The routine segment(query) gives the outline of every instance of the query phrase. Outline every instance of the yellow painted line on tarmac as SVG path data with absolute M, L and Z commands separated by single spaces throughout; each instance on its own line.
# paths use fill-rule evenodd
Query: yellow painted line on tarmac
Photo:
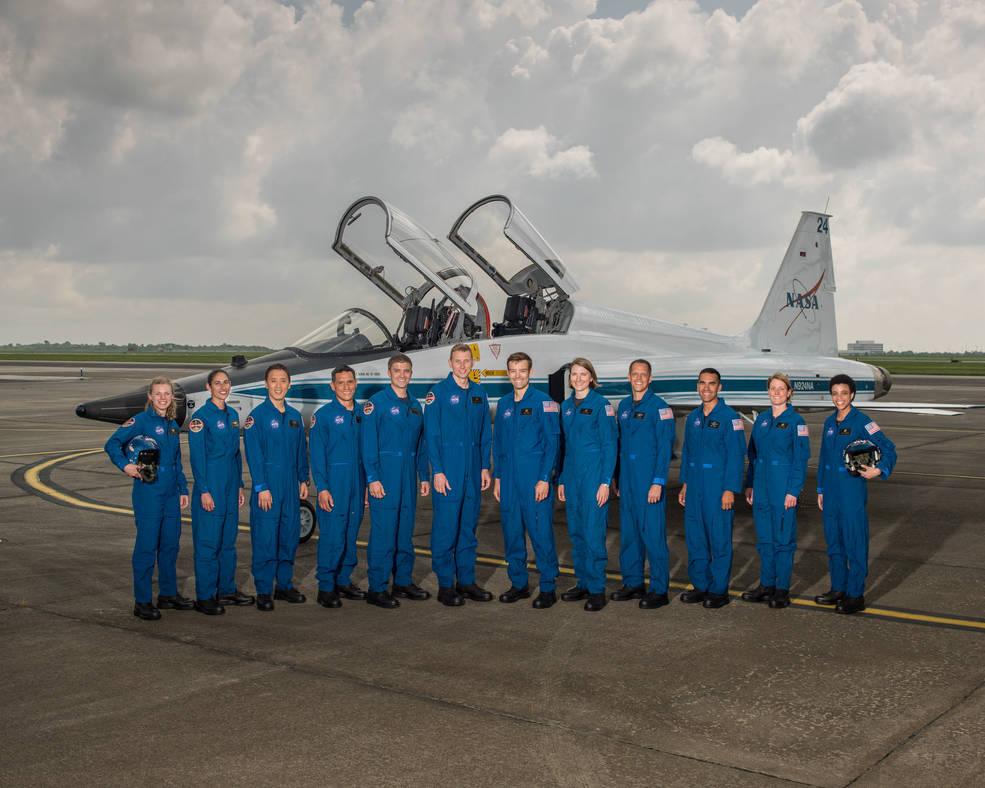
M 924 477 L 943 478 L 949 478 L 973 480 L 985 480 L 985 476 L 952 474 L 940 474 L 923 472 L 903 471 L 894 471 L 893 475 L 907 475 Z
M 133 515 L 132 508 L 93 502 L 78 498 L 47 485 L 39 478 L 42 472 L 57 465 L 101 452 L 101 448 L 78 451 L 52 458 L 30 468 L 25 472 L 24 479 L 28 486 L 44 495 L 74 507 L 117 514 Z M 863 612 L 853 615 L 954 628 L 985 632 L 985 621 L 956 618 L 930 612 L 897 610 L 877 607 L 867 607 Z M 812 599 L 791 596 L 791 605 L 834 612 L 834 608 L 817 605 Z M 478 564 L 500 568 L 507 566 L 507 562 L 501 557 L 479 555 L 476 560 Z M 671 580 L 669 585 L 673 590 L 684 590 L 691 588 L 689 584 Z M 415 555 L 430 557 L 432 552 L 425 548 L 415 547 Z M 623 580 L 619 572 L 606 572 L 607 579 L 617 581 Z M 560 566 L 559 575 L 574 576 L 574 569 Z M 729 589 L 728 593 L 732 597 L 739 598 L 743 592 Z M 356 546 L 367 548 L 367 542 L 359 539 Z M 249 532 L 249 526 L 238 525 L 240 531 Z M 528 568 L 536 572 L 536 565 L 529 561 Z M 183 516 L 182 522 L 191 522 L 191 517 Z M 317 533 L 311 539 L 318 539 Z
M 0 455 L 0 459 L 13 458 L 29 456 L 40 456 L 60 454 L 64 454 L 64 449 L 60 450 L 52 451 L 28 452 Z M 93 449 L 87 449 L 84 451 L 101 451 L 101 449 L 95 448 Z

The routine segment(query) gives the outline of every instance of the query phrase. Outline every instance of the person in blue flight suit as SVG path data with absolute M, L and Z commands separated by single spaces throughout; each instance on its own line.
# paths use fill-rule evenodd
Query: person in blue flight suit
M 193 608 L 193 601 L 178 594 L 176 570 L 180 533 L 180 510 L 186 508 L 189 502 L 187 481 L 182 467 L 179 428 L 175 418 L 176 412 L 172 382 L 167 378 L 159 377 L 152 380 L 148 389 L 148 403 L 144 411 L 129 419 L 108 438 L 104 448 L 111 461 L 128 476 L 133 477 L 132 498 L 136 527 L 136 538 L 132 555 L 133 584 L 135 601 L 133 615 L 144 620 L 160 620 L 160 609 L 188 610 Z M 147 436 L 157 442 L 160 452 L 157 478 L 152 482 L 142 481 L 139 467 L 126 456 L 127 444 L 136 436 Z M 158 606 L 154 607 L 152 586 L 155 563 L 158 568 Z
M 606 538 L 609 494 L 617 456 L 617 429 L 612 405 L 596 390 L 598 379 L 593 365 L 586 358 L 576 358 L 570 363 L 569 382 L 574 392 L 562 404 L 562 426 L 564 438 L 563 460 L 557 490 L 558 500 L 565 503 L 572 554 L 577 583 L 562 594 L 562 601 L 577 601 L 586 599 L 584 609 L 591 612 L 600 611 L 606 604 L 605 590 L 607 557 Z
M 852 405 L 856 392 L 856 383 L 849 375 L 839 374 L 829 380 L 829 390 L 835 410 L 824 422 L 817 478 L 817 501 L 822 513 L 829 563 L 831 586 L 828 591 L 815 597 L 816 604 L 828 606 L 836 605 L 836 612 L 847 614 L 857 613 L 865 609 L 864 587 L 868 569 L 869 526 L 867 512 L 868 481 L 878 478 L 888 479 L 895 466 L 897 457 L 894 443 L 881 431 L 877 423 Z M 881 457 L 877 465 L 864 468 L 858 477 L 851 475 L 845 466 L 843 452 L 850 442 L 865 439 L 879 447 Z
M 301 413 L 285 402 L 291 381 L 289 372 L 283 364 L 273 364 L 264 372 L 268 397 L 250 413 L 244 424 L 244 441 L 252 482 L 250 514 L 251 540 L 253 556 L 252 569 L 257 597 L 257 610 L 270 611 L 274 609 L 274 598 L 291 603 L 304 603 L 307 597 L 293 586 L 293 568 L 299 540 L 299 500 L 307 498 L 309 469 L 306 435 Z
M 548 609 L 557 602 L 556 583 L 558 564 L 552 521 L 553 503 L 551 488 L 556 468 L 560 433 L 559 405 L 543 392 L 529 385 L 533 359 L 526 353 L 516 352 L 508 357 L 506 366 L 514 390 L 499 400 L 495 419 L 494 440 L 494 496 L 500 505 L 505 550 L 511 587 L 498 598 L 501 603 L 512 603 L 530 596 L 526 541 L 529 533 L 540 578 L 540 591 L 532 606 L 538 609 Z
M 620 527 L 620 566 L 624 586 L 610 594 L 613 601 L 639 600 L 639 608 L 654 609 L 669 604 L 669 554 L 666 538 L 666 500 L 664 495 L 675 434 L 674 413 L 663 399 L 650 391 L 652 368 L 646 359 L 636 359 L 629 366 L 629 380 L 632 394 L 620 402 L 617 413 L 620 437 L 620 448 L 617 493 L 619 497 Z M 644 561 L 648 556 L 650 564 L 650 588 L 646 590 L 644 584 Z
M 790 606 L 789 591 L 796 548 L 798 499 L 805 481 L 810 451 L 809 429 L 804 420 L 790 405 L 793 390 L 789 377 L 777 371 L 768 379 L 767 387 L 772 409 L 759 415 L 754 424 L 748 446 L 748 464 L 745 483 L 745 497 L 753 509 L 760 563 L 760 581 L 757 587 L 742 594 L 742 600 L 755 603 L 768 603 L 770 608 L 781 609 Z
M 439 582 L 438 601 L 449 606 L 462 605 L 466 598 L 476 601 L 491 601 L 492 594 L 475 583 L 475 568 L 477 547 L 476 534 L 482 492 L 491 487 L 490 456 L 492 437 L 489 403 L 481 386 L 470 379 L 473 362 L 471 349 L 463 343 L 451 347 L 449 362 L 450 372 L 446 379 L 433 386 L 425 399 L 425 427 L 426 443 L 433 476 L 433 520 L 431 537 L 432 567 Z
M 363 415 L 355 400 L 356 372 L 349 366 L 340 366 L 333 370 L 331 384 L 335 397 L 312 415 L 310 433 L 311 468 L 317 495 L 320 534 L 317 553 L 318 604 L 330 609 L 341 607 L 340 595 L 353 600 L 364 600 L 367 593 L 352 583 L 352 574 L 357 562 L 357 538 L 366 500 L 365 474 L 360 457 L 360 434 Z
M 391 383 L 364 403 L 360 439 L 362 460 L 368 486 L 371 527 L 367 551 L 369 589 L 366 602 L 385 609 L 399 608 L 399 597 L 422 602 L 431 595 L 413 582 L 415 554 L 413 539 L 418 489 L 422 497 L 429 495 L 428 464 L 424 437 L 422 409 L 418 401 L 409 395 L 408 388 L 412 374 L 412 360 L 404 354 L 396 354 L 388 360 L 388 373 Z M 392 594 L 387 589 L 392 575 Z
M 192 522 L 196 584 L 195 609 L 207 615 L 218 615 L 225 613 L 225 605 L 253 605 L 254 597 L 239 593 L 236 584 L 238 514 L 245 501 L 243 488 L 239 413 L 225 403 L 230 393 L 231 382 L 225 371 L 218 369 L 210 372 L 206 381 L 211 398 L 196 411 L 188 426 L 188 441 L 194 485 L 192 500 Z
M 720 608 L 729 603 L 728 587 L 733 557 L 732 532 L 735 494 L 742 492 L 744 461 L 746 451 L 745 434 L 741 417 L 718 396 L 722 386 L 719 371 L 707 367 L 699 373 L 697 388 L 702 404 L 688 415 L 685 427 L 680 473 L 682 485 L 678 501 L 685 509 L 685 539 L 688 551 L 688 573 L 693 588 L 682 593 L 679 600 L 686 603 L 702 603 L 706 609 Z

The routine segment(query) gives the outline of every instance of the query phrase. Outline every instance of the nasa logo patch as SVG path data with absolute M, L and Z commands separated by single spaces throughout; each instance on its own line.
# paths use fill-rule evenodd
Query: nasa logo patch
M 155 427 L 155 433 L 159 435 L 164 435 L 165 433 L 165 427 L 159 425 Z
M 624 419 L 628 419 L 630 414 L 629 411 L 622 411 L 620 414 L 620 418 L 626 420 Z
M 201 420 L 196 418 L 192 420 L 189 424 L 189 431 L 193 433 L 198 433 L 204 428 L 204 424 Z
M 460 403 L 460 398 L 458 394 L 452 394 L 450 397 L 450 402 L 452 405 L 456 405 Z
M 220 429 L 225 429 L 226 425 L 224 421 L 219 419 L 216 423 L 217 428 Z
M 339 425 L 343 424 L 345 420 L 343 415 L 336 415 L 334 419 L 334 423 L 338 425 Z
M 573 413 L 573 409 L 569 408 L 565 410 L 565 415 L 567 416 L 571 416 Z
M 270 425 L 271 429 L 279 429 L 280 425 L 279 421 L 276 419 L 271 419 L 270 421 Z
M 513 410 L 508 409 L 504 410 L 503 415 L 504 419 L 509 419 L 512 415 L 512 411 Z
M 392 406 L 390 409 L 390 414 L 393 416 L 399 416 L 400 412 L 400 410 L 399 406 Z
M 255 424 L 253 416 L 248 416 L 244 423 L 244 429 L 249 430 Z
M 372 402 L 367 402 L 364 404 L 363 411 L 364 415 L 371 415 L 374 410 L 374 406 Z

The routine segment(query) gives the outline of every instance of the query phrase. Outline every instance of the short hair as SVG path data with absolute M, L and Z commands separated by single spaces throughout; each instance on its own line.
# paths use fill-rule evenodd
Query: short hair
M 207 379 L 207 385 L 211 386 L 213 382 L 215 377 L 219 374 L 225 374 L 229 377 L 225 370 L 221 368 L 211 370 L 208 374 Z
M 401 353 L 396 353 L 388 359 L 387 368 L 389 372 L 396 363 L 407 363 L 413 370 L 413 361 L 408 355 Z
M 775 379 L 784 383 L 789 393 L 788 394 L 787 401 L 789 401 L 793 395 L 793 388 L 789 376 L 787 374 L 778 371 L 774 373 L 768 378 L 767 385 L 767 390 Z
M 706 367 L 699 372 L 698 377 L 700 380 L 701 375 L 707 374 L 711 374 L 715 375 L 719 383 L 721 383 L 721 376 L 720 372 L 716 369 L 711 367 Z
M 829 381 L 829 393 L 832 391 L 835 385 L 843 384 L 848 386 L 853 399 L 857 391 L 856 383 L 852 377 L 844 373 L 840 373 L 831 377 Z
M 528 370 L 532 369 L 532 359 L 526 352 L 518 351 L 509 355 L 506 361 L 506 366 L 508 370 L 511 363 L 517 363 L 522 361 L 526 361 L 528 365 Z
M 590 388 L 596 388 L 598 385 L 598 377 L 595 369 L 591 361 L 582 357 L 576 357 L 570 362 L 569 369 L 569 383 L 570 381 L 570 367 L 577 365 L 582 367 L 588 371 L 590 375 Z
M 341 365 L 335 368 L 334 368 L 331 374 L 331 379 L 334 384 L 338 375 L 345 373 L 351 373 L 355 379 L 356 375 L 355 370 L 351 367 L 347 365 Z
M 457 343 L 452 346 L 450 351 L 449 358 L 450 360 L 454 355 L 455 353 L 460 352 L 468 353 L 471 359 L 472 355 L 472 351 L 468 344 L 461 343 Z
M 652 376 L 652 367 L 649 361 L 645 359 L 641 358 L 637 358 L 630 363 L 629 368 L 629 372 L 631 373 L 633 367 L 638 364 L 645 365 L 648 374 Z
M 278 371 L 282 371 L 286 373 L 289 381 L 291 377 L 290 372 L 284 364 L 276 363 L 267 367 L 264 376 L 265 383 L 268 379 L 272 372 Z

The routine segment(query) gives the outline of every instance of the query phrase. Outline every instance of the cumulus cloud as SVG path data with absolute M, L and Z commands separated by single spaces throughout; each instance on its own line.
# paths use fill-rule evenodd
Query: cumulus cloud
M 597 178 L 591 150 L 586 145 L 578 145 L 562 148 L 558 140 L 543 127 L 532 129 L 509 129 L 499 136 L 490 149 L 488 156 L 492 163 L 518 169 L 536 178 L 567 179 Z
M 724 330 L 743 331 L 775 270 L 801 209 L 821 209 L 830 200 L 844 339 L 872 332 L 854 323 L 869 292 L 880 292 L 882 337 L 892 347 L 985 345 L 982 327 L 959 322 L 971 294 L 984 288 L 985 184 L 985 6 L 977 0 L 757 0 L 741 18 L 693 0 L 641 0 L 621 19 L 594 18 L 595 0 L 397 0 L 340 4 L 331 0 L 178 0 L 168 3 L 134 3 L 127 0 L 3 3 L 0 18 L 0 271 L 15 290 L 0 318 L 2 335 L 18 342 L 65 334 L 84 339 L 151 341 L 114 317 L 135 300 L 168 314 L 173 339 L 286 343 L 347 305 L 380 306 L 373 286 L 356 278 L 330 250 L 338 216 L 357 196 L 379 193 L 440 234 L 467 204 L 487 193 L 509 193 L 564 257 L 583 286 L 581 297 Z M 917 329 L 911 319 L 914 291 L 930 317 Z M 214 302 L 222 321 L 198 319 L 209 298 Z M 960 268 L 960 284 L 941 271 L 940 259 Z

